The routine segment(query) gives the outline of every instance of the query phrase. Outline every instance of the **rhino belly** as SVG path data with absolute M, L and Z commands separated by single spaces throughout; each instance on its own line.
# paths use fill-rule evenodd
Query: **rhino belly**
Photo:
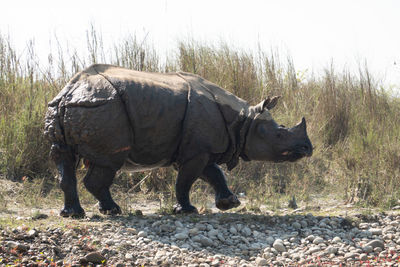
M 170 165 L 170 163 L 169 161 L 165 159 L 158 162 L 157 162 L 150 164 L 137 163 L 128 158 L 125 162 L 121 169 L 124 171 L 133 172 L 137 172 L 150 170 L 162 167 L 165 167 Z

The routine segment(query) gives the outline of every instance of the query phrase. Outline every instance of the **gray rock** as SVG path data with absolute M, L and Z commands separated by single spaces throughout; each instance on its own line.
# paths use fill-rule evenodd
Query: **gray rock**
M 267 260 L 261 257 L 257 257 L 255 261 L 256 265 L 259 266 L 267 266 L 268 264 Z
M 366 246 L 370 246 L 375 249 L 377 247 L 381 247 L 379 248 L 384 249 L 384 244 L 381 240 L 377 239 L 375 239 L 366 244 Z
M 338 252 L 338 248 L 337 247 L 329 246 L 326 248 L 326 252 L 329 254 L 336 254 Z
M 22 244 L 20 243 L 19 242 L 15 248 L 16 250 L 23 253 L 23 252 L 27 252 L 30 248 L 30 246 L 28 245 Z
M 220 241 L 225 242 L 226 240 L 222 233 L 218 233 L 217 237 Z
M 183 226 L 183 224 L 179 221 L 175 221 L 176 228 L 177 227 L 178 227 L 182 228 Z
M 298 222 L 294 222 L 292 225 L 293 228 L 297 230 L 301 228 L 301 224 Z
M 314 247 L 309 248 L 308 252 L 309 254 L 313 254 L 320 251 L 321 250 L 318 246 L 314 246 Z
M 231 234 L 236 235 L 237 233 L 237 229 L 233 226 L 231 226 L 229 230 Z
M 175 238 L 179 240 L 184 240 L 188 238 L 188 234 L 185 232 L 181 232 L 183 233 L 179 233 L 175 234 Z
M 323 238 L 319 237 L 317 237 L 313 240 L 313 244 L 317 244 L 316 245 L 320 244 L 324 242 Z
M 316 238 L 315 237 L 314 235 L 310 235 L 306 237 L 306 241 L 307 240 L 311 242 L 314 242 L 312 241 Z
M 200 234 L 201 235 L 198 235 L 192 238 L 192 240 L 201 244 L 206 247 L 210 246 L 210 247 L 214 245 L 214 242 L 212 240 L 205 236 Z
M 368 260 L 368 258 L 367 254 L 363 253 L 359 255 L 361 256 L 358 258 L 362 261 L 364 261 Z
M 376 228 L 370 228 L 369 230 L 372 234 L 373 235 L 382 235 L 382 229 Z
M 201 223 L 198 223 L 194 226 L 200 231 L 205 231 L 207 228 L 207 226 Z
M 98 252 L 91 252 L 84 257 L 87 262 L 90 262 L 96 264 L 102 264 L 106 262 L 106 258 L 101 254 Z
M 249 229 L 246 225 L 241 231 L 245 236 L 250 236 L 252 232 L 251 233 L 250 227 Z
M 357 256 L 357 254 L 353 252 L 347 252 L 349 253 L 345 253 L 344 258 L 347 259 L 355 259 Z
M 342 241 L 342 239 L 340 237 L 336 236 L 332 239 L 332 243 L 337 244 L 337 243 L 341 243 Z
M 283 243 L 282 240 L 278 239 L 273 243 L 273 248 L 279 252 L 286 252 L 286 248 Z
M 28 231 L 27 234 L 29 238 L 32 238 L 36 236 L 37 235 L 37 231 L 34 229 L 32 229 Z
M 218 235 L 219 231 L 214 229 L 211 230 L 207 233 L 209 237 L 214 237 Z
M 273 237 L 269 236 L 270 237 L 267 237 L 265 241 L 270 245 L 272 245 L 274 242 L 275 241 Z
M 138 237 L 147 237 L 147 233 L 145 231 L 141 231 L 138 233 Z
M 134 258 L 132 253 L 126 253 L 125 255 L 125 259 L 128 260 L 133 260 Z
M 219 266 L 220 264 L 220 260 L 218 259 L 214 259 L 210 264 L 210 266 Z
M 115 245 L 114 244 L 115 242 L 113 241 L 115 240 L 109 239 L 105 241 L 105 244 L 109 246 Z
M 197 235 L 199 231 L 198 228 L 194 227 L 194 228 L 189 229 L 189 234 L 192 235 Z
M 374 248 L 372 246 L 368 245 L 365 246 L 361 249 L 366 253 L 371 253 L 372 252 Z

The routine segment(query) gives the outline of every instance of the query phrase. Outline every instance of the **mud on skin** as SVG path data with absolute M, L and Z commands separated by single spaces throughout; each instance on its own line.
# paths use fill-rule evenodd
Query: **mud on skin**
M 312 145 L 307 135 L 305 119 L 292 128 L 281 127 L 273 120 L 269 111 L 277 104 L 279 97 L 268 98 L 255 106 L 251 106 L 245 101 L 197 75 L 182 72 L 162 74 L 135 71 L 109 65 L 93 65 L 74 76 L 59 94 L 49 103 L 45 123 L 45 134 L 52 144 L 51 155 L 57 166 L 60 176 L 60 186 L 64 193 L 64 207 L 61 212 L 62 216 L 82 217 L 85 213 L 80 204 L 76 186 L 76 162 L 83 157 L 90 165 L 84 180 L 85 187 L 99 200 L 100 212 L 107 214 L 117 214 L 121 212 L 120 208 L 113 200 L 109 190 L 116 172 L 120 169 L 131 171 L 140 171 L 173 165 L 177 166 L 178 174 L 176 181 L 176 213 L 188 213 L 197 212 L 196 208 L 191 205 L 189 195 L 192 184 L 200 177 L 215 189 L 216 206 L 223 211 L 239 206 L 240 202 L 227 186 L 225 175 L 219 165 L 226 164 L 229 170 L 233 169 L 241 158 L 246 161 L 253 160 L 278 162 L 287 161 L 295 161 L 303 157 L 312 155 Z

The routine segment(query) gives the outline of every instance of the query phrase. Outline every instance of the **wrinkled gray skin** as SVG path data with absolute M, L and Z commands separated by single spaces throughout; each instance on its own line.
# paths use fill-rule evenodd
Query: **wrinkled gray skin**
M 177 213 L 196 212 L 196 208 L 190 204 L 189 195 L 190 188 L 197 178 L 203 179 L 214 188 L 216 206 L 223 211 L 240 205 L 239 199 L 227 188 L 224 174 L 218 165 L 226 164 L 229 170 L 236 166 L 240 157 L 245 160 L 255 160 L 281 162 L 286 161 L 295 161 L 305 156 L 312 156 L 312 146 L 306 132 L 306 123 L 304 119 L 294 128 L 286 128 L 278 125 L 272 118 L 268 110 L 276 105 L 278 97 L 268 98 L 255 106 L 251 106 L 243 100 L 196 75 L 185 73 L 174 73 L 166 74 L 139 72 L 108 65 L 93 65 L 74 76 L 61 92 L 49 103 L 45 124 L 45 134 L 52 144 L 50 155 L 56 164 L 60 175 L 60 184 L 65 196 L 65 205 L 61 212 L 62 216 L 82 217 L 85 213 L 80 205 L 76 187 L 76 166 L 80 158 L 84 158 L 89 164 L 89 169 L 83 181 L 87 189 L 99 200 L 100 212 L 107 214 L 117 214 L 121 212 L 120 208 L 113 200 L 109 190 L 117 170 L 140 171 L 173 165 L 178 171 L 176 183 Z

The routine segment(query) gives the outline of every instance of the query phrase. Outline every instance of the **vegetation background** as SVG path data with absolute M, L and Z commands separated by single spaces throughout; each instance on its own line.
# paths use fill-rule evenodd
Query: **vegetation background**
M 61 201 L 62 197 L 56 183 L 54 165 L 48 160 L 49 144 L 42 136 L 44 117 L 48 103 L 61 89 L 72 75 L 93 63 L 108 63 L 142 71 L 170 72 L 179 70 L 198 74 L 253 104 L 270 95 L 282 95 L 281 101 L 272 113 L 276 121 L 285 125 L 294 125 L 303 115 L 307 119 L 309 136 L 315 148 L 313 156 L 295 163 L 284 163 L 276 164 L 261 162 L 242 163 L 227 175 L 230 186 L 235 193 L 245 193 L 254 205 L 270 203 L 280 198 L 290 198 L 295 195 L 297 199 L 306 201 L 316 194 L 329 195 L 334 194 L 348 201 L 368 206 L 391 207 L 398 204 L 400 195 L 400 100 L 387 88 L 382 88 L 369 72 L 367 66 L 360 66 L 358 73 L 334 69 L 333 64 L 329 65 L 322 76 L 315 77 L 311 74 L 296 70 L 291 58 L 281 58 L 277 51 L 260 48 L 257 52 L 249 52 L 234 48 L 227 43 L 221 42 L 218 46 L 191 40 L 177 42 L 177 46 L 170 52 L 173 56 L 163 63 L 150 43 L 132 36 L 128 37 L 111 47 L 104 48 L 101 34 L 92 27 L 87 33 L 87 51 L 82 55 L 75 51 L 66 51 L 59 46 L 57 53 L 50 53 L 45 64 L 39 62 L 33 41 L 25 51 L 16 51 L 8 36 L 0 35 L 0 179 L 7 179 L 26 184 L 30 195 L 33 191 L 42 197 L 51 195 Z M 140 184 L 143 191 L 151 191 L 156 194 L 164 193 L 172 198 L 175 172 L 169 168 L 148 173 L 122 174 L 117 177 L 115 188 L 124 192 L 135 190 L 134 186 L 145 177 L 150 177 Z M 199 198 L 206 192 L 211 194 L 212 190 L 203 183 L 199 181 L 195 186 L 193 198 Z

